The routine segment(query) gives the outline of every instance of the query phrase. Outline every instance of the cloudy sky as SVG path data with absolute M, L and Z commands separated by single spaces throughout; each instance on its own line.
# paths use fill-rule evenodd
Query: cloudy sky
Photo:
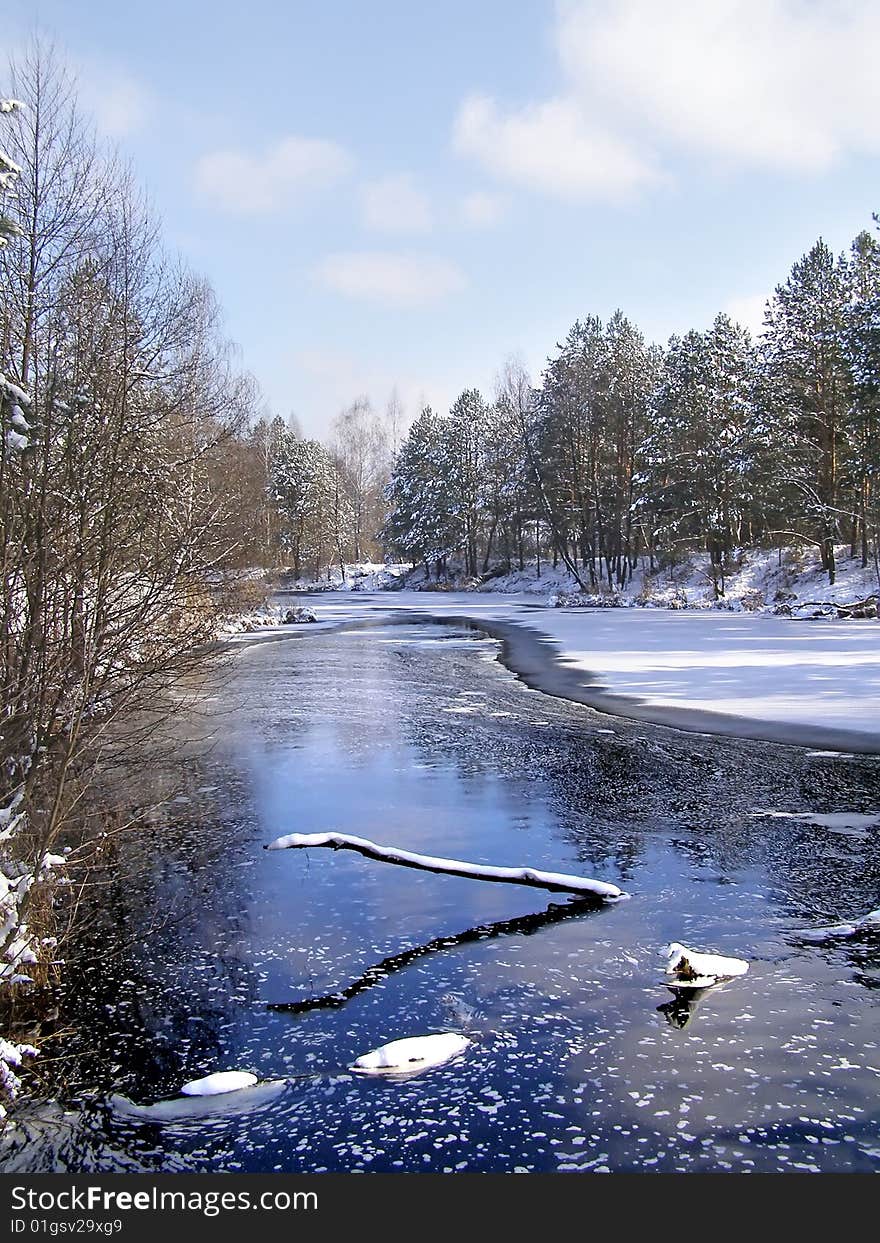
M 462 387 L 477 385 L 487 392 L 506 356 L 518 351 L 535 373 L 576 318 L 621 307 L 653 339 L 707 324 L 723 308 L 754 327 L 765 296 L 820 234 L 841 250 L 879 208 L 880 4 L 873 0 L 514 0 L 234 0 L 16 0 L 0 0 L 0 35 L 12 52 L 37 24 L 78 69 L 82 96 L 102 131 L 131 156 L 164 221 L 167 240 L 212 280 L 226 310 L 227 326 L 276 413 L 296 412 L 307 431 L 320 435 L 340 408 L 364 392 L 381 408 L 395 384 L 411 414 L 423 399 L 444 410 Z

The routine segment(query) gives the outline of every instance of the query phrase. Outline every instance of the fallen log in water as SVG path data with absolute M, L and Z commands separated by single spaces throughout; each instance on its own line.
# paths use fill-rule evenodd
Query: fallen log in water
M 604 901 L 614 901 L 630 896 L 611 883 L 561 873 L 547 872 L 528 867 L 520 868 L 498 867 L 418 854 L 343 833 L 294 834 L 279 837 L 265 848 L 271 850 L 315 848 L 349 849 L 378 861 L 429 872 L 485 881 L 523 885 L 558 892 L 594 895 Z

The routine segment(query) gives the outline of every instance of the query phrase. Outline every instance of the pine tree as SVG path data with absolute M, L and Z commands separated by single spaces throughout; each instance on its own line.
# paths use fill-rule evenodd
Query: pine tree
M 555 539 L 565 563 L 576 568 L 578 559 L 588 574 L 591 587 L 597 585 L 597 562 L 602 549 L 604 517 L 599 488 L 599 451 L 604 435 L 604 408 L 601 399 L 606 360 L 606 344 L 600 319 L 592 316 L 576 323 L 545 370 L 539 400 L 538 454 L 545 468 L 544 487 Z
M 293 575 L 299 579 L 308 567 L 316 580 L 335 555 L 344 563 L 344 551 L 352 530 L 351 511 L 338 470 L 329 453 L 318 441 L 300 438 L 277 421 L 272 427 L 276 437 L 270 474 L 272 498 L 282 518 L 281 537 L 283 546 L 291 554 Z
M 6 151 L 0 148 L 0 207 L 21 172 L 20 166 L 8 155 Z M 4 247 L 12 237 L 17 235 L 19 228 L 15 220 L 0 209 L 0 248 Z M 0 116 L 8 115 L 22 107 L 21 101 L 11 99 L 0 99 Z
M 668 547 L 699 542 L 709 554 L 713 587 L 716 598 L 724 594 L 725 559 L 741 536 L 750 509 L 755 463 L 755 432 L 752 397 L 754 357 L 748 333 L 724 315 L 718 316 L 709 332 L 688 331 L 683 338 L 671 338 L 655 400 L 652 432 L 645 446 L 646 474 L 644 480 L 655 519 L 655 537 Z
M 606 516 L 605 570 L 609 587 L 615 583 L 622 588 L 636 563 L 634 523 L 638 512 L 637 465 L 644 445 L 652 399 L 658 379 L 661 355 L 655 347 L 647 347 L 643 336 L 618 309 L 609 321 L 606 332 L 607 350 L 601 390 L 604 407 L 605 441 L 602 466 L 602 502 Z
M 846 348 L 848 284 L 845 260 L 837 260 L 822 239 L 794 266 L 787 281 L 778 286 L 768 308 L 763 339 L 763 398 L 776 423 L 775 438 L 780 448 L 775 472 L 796 532 L 819 546 L 822 565 L 833 585 L 835 577 L 835 542 L 840 530 L 840 499 L 843 438 L 851 396 L 851 376 Z
M 446 477 L 450 516 L 459 535 L 460 549 L 463 553 L 465 574 L 475 578 L 478 574 L 478 545 L 487 508 L 484 452 L 488 426 L 488 408 L 477 389 L 464 390 L 453 405 L 446 425 L 444 439 L 448 460 Z
M 863 566 L 867 566 L 871 539 L 876 559 L 880 537 L 880 494 L 877 489 L 880 476 L 880 244 L 866 231 L 859 234 L 853 242 L 849 267 L 850 303 L 846 343 L 852 380 L 852 402 L 848 424 L 847 469 L 853 496 L 853 553 L 858 548 Z
M 447 560 L 460 543 L 460 530 L 449 485 L 450 460 L 449 421 L 441 418 L 429 407 L 425 407 L 412 425 L 396 457 L 386 496 L 389 513 L 379 538 L 384 546 L 414 562 L 423 561 L 427 575 L 433 569 L 437 578 L 445 568 Z

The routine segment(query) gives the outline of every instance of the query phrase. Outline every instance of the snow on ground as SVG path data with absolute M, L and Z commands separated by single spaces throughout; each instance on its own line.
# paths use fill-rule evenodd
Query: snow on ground
M 707 732 L 763 738 L 838 751 L 880 752 L 880 625 L 876 621 L 804 620 L 779 616 L 711 610 L 635 609 L 565 609 L 539 605 L 532 595 L 397 591 L 389 593 L 327 594 L 309 599 L 319 623 L 308 627 L 271 627 L 264 636 L 317 631 L 406 612 L 443 619 L 470 617 L 508 640 L 504 661 L 534 687 L 621 715 Z M 250 634 L 232 641 L 244 645 L 258 637 Z
M 338 565 L 330 566 L 326 575 L 317 580 L 305 577 L 294 579 L 291 572 L 284 572 L 288 579 L 286 586 L 292 590 L 345 591 L 368 591 L 385 590 L 393 587 L 398 579 L 406 575 L 412 568 L 410 564 L 392 564 L 365 562 L 345 563 L 344 574 Z
M 782 603 L 796 607 L 805 602 L 852 603 L 877 593 L 880 586 L 877 568 L 872 564 L 862 568 L 860 557 L 851 557 L 847 546 L 838 546 L 836 584 L 830 587 L 816 549 L 748 550 L 734 555 L 725 577 L 725 597 L 716 601 L 707 555 L 693 554 L 673 565 L 651 572 L 646 559 L 641 559 L 624 591 L 597 588 L 596 597 L 625 606 L 642 605 L 693 609 L 716 608 L 728 611 L 772 611 Z M 452 586 L 487 594 L 528 594 L 548 601 L 554 596 L 578 595 L 579 585 L 561 563 L 554 569 L 551 562 L 541 561 L 540 574 L 534 560 L 523 569 L 490 576 L 473 584 L 453 581 Z M 371 565 L 362 567 L 347 567 L 347 581 L 360 590 L 384 590 L 405 574 L 408 567 Z M 433 580 L 426 580 L 423 567 L 418 567 L 406 576 L 405 589 L 438 591 Z M 342 587 L 337 571 L 335 585 Z

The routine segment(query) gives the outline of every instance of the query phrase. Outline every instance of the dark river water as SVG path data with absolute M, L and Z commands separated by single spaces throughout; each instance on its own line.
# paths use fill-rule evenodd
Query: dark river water
M 218 1171 L 759 1171 L 880 1169 L 880 938 L 815 944 L 801 932 L 872 910 L 880 899 L 880 836 L 876 827 L 818 825 L 754 812 L 871 812 L 880 809 L 880 761 L 702 736 L 617 720 L 527 689 L 498 662 L 498 643 L 462 629 L 399 624 L 251 646 L 202 684 L 195 707 L 177 718 L 173 743 L 120 776 L 115 798 L 141 808 L 140 826 L 115 838 L 116 865 L 92 891 L 90 941 L 69 971 L 60 1006 L 73 1029 L 65 1047 L 77 1070 L 56 1100 L 28 1102 L 5 1139 L 5 1169 Z M 349 852 L 262 850 L 278 834 L 332 829 L 449 857 L 574 872 L 619 883 L 632 899 L 601 908 L 533 890 L 424 874 L 371 862 Z M 446 1030 L 464 1031 L 474 1042 L 460 1058 L 403 1083 L 350 1075 L 352 1059 L 392 1039 Z M 230 1097 L 209 1102 L 203 1116 L 161 1122 L 136 1116 L 129 1107 L 176 1096 L 183 1081 L 229 1068 L 284 1082 L 245 1109 Z M 749 959 L 750 972 L 688 1007 L 664 986 L 662 948 L 672 940 Z

